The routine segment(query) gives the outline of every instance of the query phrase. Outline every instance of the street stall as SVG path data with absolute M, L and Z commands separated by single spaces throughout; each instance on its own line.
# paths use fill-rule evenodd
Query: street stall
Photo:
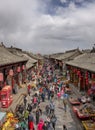
M 74 113 L 78 113 L 76 112 L 80 109 L 80 105 L 75 105 L 77 106 L 73 106 L 72 109 Z
M 75 98 L 71 97 L 70 96 L 69 101 L 72 105 L 80 105 L 80 100 L 79 102 L 78 98 Z
M 95 130 L 95 122 L 94 122 L 91 120 L 85 120 L 87 121 L 82 121 L 83 127 L 84 125 L 85 130 Z
M 79 106 L 73 106 L 73 110 L 75 114 L 76 112 L 76 114 L 78 117 L 78 118 L 82 120 L 87 119 L 92 119 L 90 118 L 95 117 L 95 107 L 89 103 L 84 104 Z
M 3 108 L 8 108 L 10 104 L 11 104 L 13 100 L 12 95 L 12 87 L 10 86 L 6 86 L 0 91 L 0 95 L 1 99 L 0 100 L 2 109 Z

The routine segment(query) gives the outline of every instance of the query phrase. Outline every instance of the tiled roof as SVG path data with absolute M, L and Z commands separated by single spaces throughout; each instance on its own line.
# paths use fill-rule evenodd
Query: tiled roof
M 26 68 L 29 68 L 33 66 L 33 64 L 37 62 L 38 61 L 32 58 L 26 54 L 24 54 L 22 55 L 28 59 L 27 65 L 26 63 Z
M 8 48 L 11 53 L 12 51 L 12 53 L 22 57 L 28 59 L 28 62 L 26 64 L 26 68 L 28 69 L 33 66 L 33 64 L 37 62 L 38 61 L 32 58 L 26 53 L 24 52 L 20 49 L 15 48 L 11 47 L 13 48 Z
M 95 53 L 85 53 L 77 57 L 73 60 L 66 62 L 66 64 L 70 65 L 81 68 L 91 71 L 94 71 L 95 73 Z
M 75 49 L 73 50 L 67 51 L 64 53 L 59 53 L 58 55 L 56 54 L 50 57 L 53 58 L 60 60 L 69 60 L 73 59 L 80 54 L 81 54 L 80 50 L 79 49 Z
M 43 60 L 43 56 L 35 54 L 35 56 L 33 53 L 29 52 L 27 52 L 28 55 L 33 58 L 37 60 Z
M 18 56 L 14 54 L 13 54 L 7 50 L 7 48 L 1 45 L 0 46 L 0 66 L 7 64 L 15 63 L 25 61 L 26 61 L 28 60 L 23 57 L 19 56 Z

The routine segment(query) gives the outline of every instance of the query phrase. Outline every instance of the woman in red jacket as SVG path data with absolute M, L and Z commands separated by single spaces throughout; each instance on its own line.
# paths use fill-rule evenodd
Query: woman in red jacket
M 44 123 L 43 119 L 40 119 L 40 120 L 37 126 L 37 130 L 43 130 Z
M 32 121 L 30 121 L 28 125 L 29 125 L 29 130 L 34 130 L 34 122 Z

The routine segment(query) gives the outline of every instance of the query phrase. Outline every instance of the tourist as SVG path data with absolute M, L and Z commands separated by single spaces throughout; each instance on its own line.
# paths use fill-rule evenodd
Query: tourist
M 65 113 L 67 110 L 67 100 L 65 99 L 63 99 L 64 109 Z
M 37 107 L 36 114 L 36 126 L 39 122 L 39 120 L 40 114 L 39 109 Z
M 43 119 L 40 119 L 40 120 L 37 126 L 37 130 L 43 130 L 44 123 Z
M 57 119 L 54 113 L 51 118 L 51 121 L 53 129 L 55 130 L 55 127 Z
M 67 129 L 66 125 L 63 125 L 63 130 L 67 130 Z
M 28 118 L 28 129 L 30 130 L 34 130 L 34 118 L 32 113 L 30 111 Z

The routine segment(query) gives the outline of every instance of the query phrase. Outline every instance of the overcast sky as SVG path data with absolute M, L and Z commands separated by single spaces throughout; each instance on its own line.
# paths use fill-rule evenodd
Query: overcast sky
M 62 52 L 79 47 L 80 49 L 91 48 L 92 48 L 93 44 L 95 44 L 95 0 L 0 0 L 0 41 L 5 43 L 4 44 L 7 46 L 14 46 L 20 48 L 24 50 L 32 51 L 34 53 L 38 53 L 47 54 L 51 53 Z

